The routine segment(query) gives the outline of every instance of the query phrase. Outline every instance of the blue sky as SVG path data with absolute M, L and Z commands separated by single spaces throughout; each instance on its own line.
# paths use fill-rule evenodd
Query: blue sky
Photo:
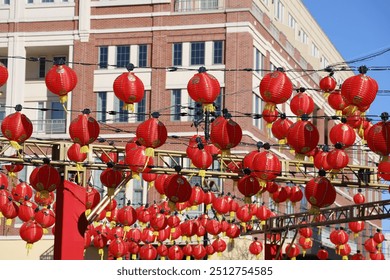
M 390 47 L 390 1 L 385 0 L 302 0 L 306 7 L 341 54 L 346 61 L 356 58 L 362 57 Z M 378 94 L 369 111 L 370 115 L 379 115 L 383 112 L 390 112 L 390 92 L 386 94 Z M 380 90 L 390 91 L 390 69 L 384 71 L 370 71 L 366 74 L 377 80 Z M 386 66 L 390 68 L 390 51 L 382 55 L 372 59 L 354 64 L 353 66 L 365 65 L 369 67 L 376 66 Z M 390 231 L 390 221 L 387 219 L 383 221 L 385 231 Z M 384 198 L 388 199 L 389 195 L 385 193 Z

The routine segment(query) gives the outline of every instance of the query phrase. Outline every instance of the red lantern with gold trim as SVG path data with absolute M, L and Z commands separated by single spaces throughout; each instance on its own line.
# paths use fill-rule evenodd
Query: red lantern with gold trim
M 245 200 L 246 204 L 251 202 L 251 198 L 252 196 L 257 194 L 261 189 L 261 188 L 260 184 L 256 176 L 251 175 L 245 175 L 239 179 L 237 186 L 239 192 L 245 196 Z
M 277 108 L 264 108 L 261 115 L 263 119 L 267 124 L 267 128 L 271 128 L 274 122 L 278 119 L 279 113 L 276 109 Z
M 300 251 L 299 247 L 294 243 L 289 243 L 285 248 L 285 254 L 292 260 L 296 260 L 296 257 L 299 255 Z
M 211 124 L 210 129 L 210 138 L 212 142 L 217 148 L 221 149 L 222 154 L 229 154 L 231 149 L 237 146 L 240 142 L 242 138 L 242 130 L 239 124 L 232 120 L 229 113 L 225 113 L 224 116 L 220 116 L 215 119 Z
M 43 208 L 36 212 L 34 217 L 37 223 L 41 225 L 41 227 L 45 229 L 48 228 L 49 228 L 55 224 L 55 215 L 54 211 L 49 208 Z
M 117 188 L 123 179 L 123 175 L 121 171 L 117 170 L 114 169 L 109 167 L 102 172 L 100 176 L 100 180 L 105 187 L 107 187 L 108 191 L 108 194 L 111 196 L 115 190 L 116 186 Z
M 330 151 L 327 155 L 327 162 L 331 168 L 332 169 L 332 173 L 336 173 L 347 166 L 349 162 L 349 157 L 347 153 L 343 149 L 343 147 L 341 143 L 336 143 L 334 149 Z
M 265 102 L 267 102 L 266 108 L 271 108 L 275 106 L 275 104 L 280 104 L 285 102 L 291 97 L 293 89 L 292 83 L 285 73 L 283 68 L 277 68 L 276 71 L 266 74 L 263 78 L 260 83 L 260 94 Z
M 1 123 L 1 129 L 3 136 L 9 140 L 12 147 L 18 151 L 21 149 L 21 145 L 28 139 L 31 137 L 33 130 L 33 126 L 29 118 L 25 115 L 21 113 L 22 107 L 21 105 L 16 105 L 15 108 L 16 112 L 6 116 Z
M 41 192 L 45 191 L 50 192 L 54 191 L 61 183 L 61 178 L 59 173 L 57 169 L 49 164 L 49 161 L 43 161 L 47 163 L 39 167 L 36 167 L 30 175 L 30 178 L 29 176 L 31 186 L 37 191 Z
M 372 126 L 369 130 L 366 136 L 367 144 L 370 149 L 375 153 L 381 156 L 388 156 L 390 153 L 390 122 L 387 121 L 388 117 L 388 113 L 382 113 L 381 116 L 383 121 L 377 123 Z
M 336 115 L 338 116 L 342 116 L 343 115 L 343 111 L 349 104 L 344 98 L 342 95 L 340 90 L 333 90 L 328 97 L 328 102 L 331 107 L 336 111 Z
M 211 244 L 213 247 L 218 256 L 221 256 L 224 251 L 226 250 L 227 246 L 226 242 L 221 238 L 217 237 Z
M 141 260 L 152 260 L 156 259 L 157 255 L 157 251 L 155 247 L 151 244 L 146 244 L 142 246 L 139 251 L 139 255 Z
M 118 222 L 124 226 L 124 231 L 126 232 L 130 230 L 130 226 L 134 224 L 137 220 L 137 214 L 134 208 L 128 203 L 127 205 L 119 209 L 118 214 Z
M 378 177 L 383 179 L 384 180 L 389 181 L 390 179 L 390 161 L 388 157 L 384 157 L 379 163 L 377 167 L 378 175 Z
M 197 244 L 192 246 L 192 255 L 196 260 L 200 260 L 204 258 L 207 254 L 206 248 L 201 244 Z
M 310 121 L 307 120 L 307 116 L 302 116 L 300 121 L 299 120 L 290 127 L 287 134 L 287 142 L 290 147 L 294 150 L 297 158 L 303 160 L 306 154 L 316 148 L 318 144 L 319 140 L 319 133 L 317 127 L 313 125 Z
M 146 156 L 154 156 L 154 149 L 155 149 L 161 146 L 166 142 L 168 134 L 165 125 L 157 118 L 161 115 L 157 112 L 152 113 L 152 117 L 140 124 L 138 126 L 136 130 L 137 141 L 142 145 L 148 148 L 145 151 Z
M 132 72 L 134 68 L 134 64 L 130 64 L 126 67 L 128 72 L 123 73 L 117 77 L 114 81 L 113 86 L 113 90 L 116 97 L 124 103 L 123 109 L 133 112 L 134 110 L 134 103 L 138 103 L 144 98 L 144 94 L 145 90 L 144 85 L 141 79 L 140 79 Z
M 217 79 L 212 75 L 206 72 L 207 71 L 205 67 L 200 67 L 197 74 L 194 75 L 189 81 L 187 85 L 187 90 L 189 95 L 194 101 L 202 104 L 204 111 L 214 111 L 213 103 L 217 98 L 220 93 L 220 85 Z
M 325 248 L 321 246 L 317 253 L 317 258 L 320 260 L 327 260 L 329 256 L 329 254 L 327 250 L 325 250 Z
M 291 111 L 297 116 L 300 116 L 304 114 L 310 115 L 314 110 L 314 103 L 313 98 L 306 93 L 304 88 L 300 88 L 298 94 L 297 94 L 291 99 L 290 104 Z
M 8 70 L 6 66 L 2 63 L 0 63 L 0 86 L 2 86 L 7 82 L 8 76 Z
M 183 250 L 177 245 L 172 245 L 168 250 L 168 256 L 169 260 L 182 260 L 184 256 Z
M 43 231 L 42 227 L 35 221 L 31 220 L 30 221 L 24 222 L 19 230 L 19 234 L 21 238 L 25 241 L 26 241 L 26 246 L 28 252 L 31 248 L 32 248 L 33 244 L 40 240 L 43 235 Z
M 365 227 L 364 221 L 352 221 L 354 222 L 349 222 L 348 225 L 349 229 L 354 233 L 354 238 L 357 238 L 359 236 L 359 232 L 363 231 Z
M 319 176 L 311 179 L 306 185 L 305 190 L 305 196 L 307 200 L 312 206 L 311 212 L 316 212 L 320 208 L 327 207 L 333 204 L 336 198 L 336 192 L 335 188 L 331 183 L 325 176 L 326 172 L 322 170 L 319 171 Z
M 77 76 L 74 70 L 69 67 L 65 65 L 65 61 L 57 61 L 53 66 L 46 74 L 45 78 L 45 82 L 46 86 L 49 90 L 51 92 L 59 96 L 61 104 L 67 102 L 67 94 L 73 90 L 77 84 Z
M 117 237 L 113 239 L 108 246 L 108 251 L 114 258 L 118 260 L 122 260 L 123 256 L 125 256 L 128 252 L 128 246 L 127 246 L 125 241 L 121 238 Z
M 254 255 L 255 255 L 257 259 L 259 258 L 263 250 L 263 246 L 262 242 L 259 241 L 257 237 L 255 237 L 251 244 L 249 246 L 249 252 Z
M 170 175 L 165 179 L 164 188 L 164 192 L 167 197 L 171 203 L 184 202 L 188 201 L 191 196 L 192 190 L 190 183 L 189 183 L 185 177 L 179 174 L 172 174 L 174 175 Z
M 334 73 L 332 71 L 328 76 L 324 77 L 321 79 L 319 84 L 320 88 L 324 93 L 325 99 L 330 93 L 330 92 L 334 91 L 336 87 L 337 83 L 334 77 L 333 76 Z
M 38 207 L 36 203 L 29 201 L 23 201 L 19 206 L 18 214 L 18 218 L 24 222 L 31 220 L 34 220 L 35 212 L 35 210 L 38 210 Z
M 343 148 L 347 148 L 353 145 L 356 139 L 356 133 L 354 129 L 346 123 L 348 121 L 344 118 L 342 118 L 342 123 L 336 125 L 332 127 L 329 133 L 329 138 L 330 140 L 333 144 L 340 143 L 343 145 Z
M 69 126 L 69 133 L 70 137 L 74 143 L 77 143 L 81 145 L 80 152 L 85 153 L 89 151 L 88 145 L 94 142 L 98 137 L 100 132 L 100 128 L 99 124 L 93 117 L 89 116 L 91 110 L 87 109 L 84 109 L 82 114 L 81 114 L 72 121 Z
M 23 201 L 25 201 L 30 200 L 33 195 L 33 191 L 30 185 L 25 182 L 21 182 L 14 187 L 12 188 L 11 193 L 14 200 L 15 201 L 19 203 L 23 203 Z
M 280 116 L 272 125 L 271 131 L 272 131 L 273 136 L 277 138 L 279 144 L 286 144 L 287 142 L 287 136 L 288 130 L 291 126 L 293 123 L 292 121 L 288 119 L 284 113 L 280 115 Z
M 273 153 L 268 150 L 269 146 L 264 146 L 268 149 L 262 152 L 259 153 L 254 157 L 252 165 L 253 167 L 253 173 L 259 180 L 260 186 L 266 187 L 266 183 L 275 179 L 281 172 L 281 164 L 279 158 Z

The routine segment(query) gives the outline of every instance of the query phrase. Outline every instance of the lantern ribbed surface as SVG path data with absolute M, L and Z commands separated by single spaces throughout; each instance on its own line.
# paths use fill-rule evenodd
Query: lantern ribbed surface
M 33 130 L 33 126 L 29 118 L 23 114 L 18 111 L 14 113 L 8 115 L 2 120 L 1 125 L 1 129 L 3 136 L 7 138 L 8 140 L 16 142 L 16 143 L 21 144 L 25 141 L 31 137 Z
M 332 169 L 334 170 L 338 170 L 343 168 L 347 166 L 349 162 L 349 157 L 347 153 L 344 150 L 335 148 L 336 149 L 331 150 L 327 155 L 327 162 Z
M 298 154 L 305 154 L 316 148 L 318 144 L 319 140 L 319 133 L 317 128 L 311 122 L 302 120 L 298 120 L 296 123 L 292 124 L 288 131 L 287 136 L 287 142 L 292 149 Z
M 138 125 L 136 130 L 136 134 L 139 143 L 148 148 L 157 148 L 163 145 L 167 138 L 167 130 L 164 124 L 156 118 L 151 118 Z
M 353 145 L 356 139 L 356 133 L 354 129 L 350 126 L 347 124 L 341 123 L 332 127 L 329 133 L 329 137 L 330 141 L 334 144 L 339 143 L 343 144 L 344 148 L 345 148 L 349 147 Z
M 337 84 L 335 78 L 334 80 L 333 76 L 328 75 L 330 76 L 323 77 L 320 81 L 319 85 L 321 89 L 324 93 L 328 93 L 334 90 Z
M 126 104 L 131 104 L 139 102 L 144 98 L 144 94 L 145 90 L 142 80 L 138 78 L 133 72 L 122 73 L 122 74 L 116 78 L 113 84 L 113 89 L 115 96 Z
M 7 81 L 8 77 L 9 76 L 7 67 L 2 63 L 0 63 L 0 87 L 4 85 Z
M 45 191 L 43 190 L 50 192 L 55 190 L 61 183 L 61 178 L 59 173 L 57 169 L 49 164 L 45 164 L 43 165 L 35 168 L 32 172 L 29 177 L 31 186 L 37 191 Z
M 328 104 L 335 110 L 337 115 L 341 115 L 342 114 L 342 110 L 344 110 L 349 104 L 342 95 L 340 90 L 334 90 L 336 91 L 332 91 L 328 97 Z
M 213 144 L 218 148 L 222 150 L 228 150 L 237 146 L 240 142 L 242 138 L 242 130 L 239 124 L 230 119 L 226 119 L 222 116 L 218 116 L 211 124 L 210 129 L 210 138 Z
M 164 186 L 164 192 L 171 202 L 184 202 L 188 201 L 191 195 L 192 191 L 192 189 L 190 183 L 188 182 L 186 178 L 179 174 L 172 174 L 174 175 L 170 175 L 165 179 Z
M 69 126 L 69 133 L 70 137 L 74 143 L 79 143 L 82 147 L 83 152 L 83 147 L 94 142 L 98 138 L 100 131 L 100 127 L 98 123 L 95 119 L 91 117 L 86 114 L 81 114 L 73 120 Z
M 271 152 L 267 151 L 264 151 L 259 153 L 254 157 L 252 166 L 253 168 L 253 172 L 256 177 L 262 181 L 270 181 L 276 178 L 281 172 L 281 164 L 279 159 L 276 155 Z
M 250 197 L 256 194 L 260 191 L 261 187 L 256 177 L 251 175 L 246 175 L 242 177 L 238 180 L 237 187 L 240 193 L 246 197 Z
M 217 79 L 212 75 L 205 72 L 201 72 L 194 75 L 189 81 L 187 85 L 187 90 L 190 97 L 196 102 L 204 104 L 212 104 L 217 98 L 220 93 L 220 85 Z
M 268 103 L 276 104 L 280 104 L 285 102 L 292 96 L 293 86 L 291 81 L 284 72 L 280 71 L 274 71 L 274 72 L 266 74 L 263 78 L 260 83 L 260 93 L 264 101 Z
M 353 105 L 359 108 L 369 106 L 371 105 L 375 98 L 378 90 L 378 85 L 376 81 L 372 78 L 364 74 L 359 74 L 354 76 L 347 78 L 343 83 L 341 87 L 341 93 L 345 98 L 349 104 Z
M 45 82 L 48 89 L 53 93 L 61 97 L 65 95 L 74 89 L 77 84 L 77 76 L 74 70 L 69 67 L 65 65 L 54 65 L 47 73 L 45 77 Z
M 290 106 L 291 110 L 295 115 L 300 116 L 304 114 L 311 114 L 314 110 L 314 103 L 313 98 L 306 93 L 304 92 L 300 92 L 293 97 L 290 102 Z
M 292 121 L 286 118 L 285 119 L 281 118 L 278 118 L 272 125 L 271 131 L 274 137 L 275 137 L 279 140 L 280 144 L 286 144 L 286 139 L 288 130 L 291 126 L 293 123 Z
M 320 176 L 311 179 L 306 185 L 305 190 L 305 196 L 307 200 L 310 204 L 316 208 L 328 207 L 333 204 L 336 198 L 336 191 L 334 187 L 328 179 L 324 177 Z
M 373 125 L 368 131 L 366 136 L 367 144 L 371 151 L 381 156 L 388 156 L 390 153 L 390 122 L 385 122 L 381 121 Z
M 84 162 L 87 157 L 87 153 L 82 153 L 81 150 L 81 145 L 77 143 L 73 143 L 69 148 L 67 152 L 67 157 L 68 155 L 69 160 L 76 162 Z

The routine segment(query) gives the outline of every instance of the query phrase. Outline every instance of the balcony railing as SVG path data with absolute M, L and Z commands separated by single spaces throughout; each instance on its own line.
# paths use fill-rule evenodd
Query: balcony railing
M 224 0 L 176 0 L 174 8 L 175 12 L 191 12 L 206 11 L 223 9 L 224 7 Z
M 66 131 L 66 120 L 64 119 L 49 119 L 45 120 L 33 120 L 31 121 L 33 125 L 34 130 L 34 133 L 39 134 L 56 134 L 65 133 Z

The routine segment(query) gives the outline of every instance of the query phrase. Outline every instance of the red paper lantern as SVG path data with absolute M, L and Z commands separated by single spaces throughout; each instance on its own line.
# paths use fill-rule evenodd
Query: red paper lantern
M 298 186 L 292 186 L 290 190 L 289 200 L 291 201 L 293 205 L 297 202 L 301 201 L 303 197 L 303 193 L 300 187 Z
M 20 219 L 24 222 L 26 222 L 30 220 L 34 220 L 35 212 L 36 208 L 38 211 L 38 207 L 37 204 L 29 201 L 23 201 L 19 206 L 18 215 L 19 219 Z
M 98 138 L 100 131 L 99 123 L 93 118 L 89 115 L 90 111 L 87 109 L 85 109 L 82 114 L 78 115 L 69 125 L 69 133 L 70 137 L 74 143 L 77 143 L 81 145 L 80 152 L 85 153 L 89 151 L 88 145 L 94 142 Z
M 94 208 L 100 201 L 100 193 L 94 188 L 90 186 L 87 186 L 86 189 L 86 203 L 85 203 L 87 211 L 88 209 L 90 210 Z M 87 214 L 91 213 L 90 212 L 89 210 Z
M 354 199 L 355 204 L 361 204 L 365 203 L 365 197 L 362 193 L 362 190 L 360 189 L 358 189 L 358 193 L 356 193 L 353 197 L 353 201 Z
M 211 245 L 212 245 L 215 251 L 216 253 L 217 251 L 218 256 L 221 256 L 223 251 L 225 251 L 227 246 L 225 241 L 222 239 L 218 237 L 216 237 L 218 238 L 214 240 Z
M 290 100 L 290 106 L 291 110 L 295 115 L 300 116 L 304 114 L 310 115 L 314 110 L 314 103 L 313 98 L 306 93 L 301 91 Z
M 25 182 L 21 182 L 14 187 L 12 188 L 11 193 L 13 198 L 16 202 L 23 203 L 23 201 L 31 200 L 29 199 L 33 196 L 33 191 L 30 185 L 29 185 Z
M 152 166 L 154 163 L 153 157 L 149 156 L 146 155 L 146 149 L 144 146 L 140 146 L 135 143 L 128 143 L 126 144 L 125 153 L 125 158 L 124 160 L 125 162 L 133 172 L 138 173 L 145 172 L 149 172 L 151 168 L 147 166 Z
M 124 226 L 124 230 L 127 231 L 131 230 L 130 229 L 130 226 L 134 224 L 137 220 L 137 214 L 135 210 L 132 206 L 128 205 L 119 209 L 118 214 L 118 222 Z
M 373 253 L 377 252 L 378 248 L 378 243 L 371 237 L 367 239 L 364 243 L 364 247 L 369 253 Z
M 168 136 L 166 127 L 158 118 L 160 113 L 153 113 L 151 118 L 138 125 L 136 131 L 136 135 L 139 143 L 147 148 L 145 152 L 147 156 L 154 156 L 154 149 L 158 148 L 164 144 Z
M 289 129 L 293 123 L 290 119 L 287 118 L 285 114 L 281 114 L 280 118 L 277 119 L 272 125 L 271 131 L 272 131 L 273 136 L 277 138 L 279 144 L 286 144 L 287 142 L 287 134 Z
M 2 214 L 6 219 L 6 226 L 10 226 L 12 224 L 12 220 L 18 216 L 19 207 L 16 202 L 12 200 L 12 196 L 7 196 L 7 198 L 6 202 L 0 205 L 0 211 Z
M 165 260 L 168 255 L 168 247 L 164 244 L 161 243 L 156 249 L 159 256 L 160 256 L 160 260 Z
M 267 191 L 271 194 L 275 192 L 279 189 L 279 185 L 276 182 L 272 181 L 271 182 L 267 182 L 266 188 L 266 192 Z
M 188 201 L 189 205 L 194 206 L 196 207 L 202 203 L 203 203 L 204 192 L 202 188 L 199 186 L 194 186 L 192 189 L 191 195 Z
M 206 67 L 200 67 L 197 74 L 194 75 L 189 81 L 187 85 L 187 90 L 189 95 L 194 101 L 202 104 L 205 111 L 214 111 L 213 103 L 217 98 L 220 93 L 220 85 L 217 79 L 212 75 L 207 73 Z
M 252 171 L 253 169 L 253 161 L 256 156 L 261 152 L 257 150 L 254 151 L 252 151 L 245 155 L 242 161 L 242 168 L 246 168 Z
M 309 121 L 303 119 L 299 120 L 290 127 L 287 134 L 287 142 L 291 148 L 296 152 L 296 158 L 303 159 L 306 154 L 317 147 L 319 140 L 319 133 L 316 127 Z
M 206 248 L 201 244 L 195 244 L 197 245 L 193 245 L 192 250 L 192 255 L 196 260 L 200 260 L 204 258 L 207 254 Z
M 36 167 L 30 175 L 30 183 L 33 188 L 37 191 L 41 192 L 45 191 L 50 192 L 54 191 L 61 183 L 61 178 L 59 173 L 57 169 L 49 164 L 45 164 L 39 167 Z
M 258 241 L 258 239 L 259 238 L 255 237 L 251 244 L 249 246 L 249 252 L 254 255 L 258 258 L 259 258 L 261 253 L 263 250 L 263 246 L 262 242 Z
M 2 63 L 0 63 L 0 86 L 2 86 L 7 82 L 8 76 L 8 70 L 6 66 Z
M 43 228 L 48 228 L 54 225 L 55 221 L 55 215 L 54 211 L 48 208 L 42 208 L 42 209 L 37 212 L 36 212 L 34 217 L 37 223 Z
M 191 196 L 192 190 L 190 183 L 189 183 L 185 177 L 179 174 L 172 174 L 174 175 L 169 175 L 166 179 L 164 185 L 164 192 L 167 197 L 170 201 L 171 202 L 175 203 L 180 202 L 184 202 L 188 201 Z
M 192 164 L 196 167 L 200 169 L 204 169 L 204 170 L 210 167 L 213 161 L 213 158 L 211 154 L 206 150 L 205 150 L 203 145 L 201 144 L 196 148 L 192 151 L 190 159 L 191 159 Z
M 329 137 L 330 141 L 334 144 L 339 143 L 343 144 L 342 145 L 344 149 L 353 145 L 356 139 L 356 133 L 352 127 L 345 123 L 347 119 L 343 118 L 344 122 L 336 125 L 332 127 L 329 133 Z
M 260 183 L 256 177 L 252 175 L 245 175 L 239 179 L 237 186 L 239 192 L 245 196 L 245 202 L 249 204 L 252 196 L 257 194 L 261 189 Z
M 324 173 L 321 173 L 321 175 L 312 179 L 306 184 L 305 191 L 305 196 L 307 200 L 312 206 L 311 212 L 316 212 L 316 210 L 320 208 L 327 207 L 333 204 L 336 198 L 336 191 L 334 187 L 329 180 L 325 176 L 320 176 Z
M 343 83 L 341 87 L 341 93 L 347 101 L 350 104 L 354 106 L 359 108 L 364 107 L 369 107 L 374 100 L 376 96 L 378 89 L 378 85 L 376 81 L 372 78 L 366 75 L 368 68 L 365 66 L 361 66 L 359 69 L 359 74 L 353 76 L 346 79 Z
M 106 168 L 100 175 L 100 180 L 104 186 L 108 188 L 109 195 L 112 195 L 116 187 L 117 188 L 121 182 L 123 178 L 123 175 L 121 171 L 112 169 L 113 168 Z
M 165 215 L 165 214 L 160 213 L 156 213 L 156 214 L 151 216 L 150 222 L 150 226 L 155 230 L 153 231 L 158 231 L 166 228 L 167 224 L 167 219 Z
M 213 208 L 216 210 L 217 214 L 222 215 L 227 214 L 230 210 L 230 206 L 229 201 L 227 196 L 222 196 L 215 198 L 212 203 Z
M 331 107 L 335 110 L 336 110 L 336 114 L 337 116 L 341 116 L 343 114 L 343 110 L 349 105 L 342 95 L 340 90 L 333 90 L 328 97 L 328 102 Z
M 119 260 L 123 259 L 121 258 L 126 255 L 128 251 L 128 247 L 123 239 L 118 237 L 111 240 L 111 241 L 108 247 L 108 251 L 115 259 Z
M 336 229 L 330 233 L 330 240 L 339 250 L 342 249 L 345 244 L 347 244 L 348 240 L 349 240 L 349 236 L 347 232 L 345 232 L 343 228 L 339 228 L 341 229 Z
M 127 240 L 137 243 L 139 243 L 141 239 L 141 234 L 142 234 L 140 229 L 136 227 L 129 229 L 129 231 L 126 235 Z
M 139 255 L 141 260 L 155 260 L 157 256 L 157 251 L 155 247 L 151 244 L 146 244 L 142 246 L 139 251 Z
M 328 251 L 323 248 L 325 247 L 321 247 L 320 251 L 319 249 L 317 253 L 317 258 L 320 260 L 327 260 L 329 255 Z
M 190 238 L 195 235 L 197 231 L 198 227 L 198 223 L 196 221 L 192 220 L 187 220 L 180 224 L 181 234 L 184 242 L 185 241 L 188 239 L 192 239 Z
M 114 81 L 113 86 L 113 90 L 116 97 L 121 100 L 124 104 L 124 109 L 133 112 L 134 110 L 134 103 L 140 102 L 144 97 L 144 91 L 145 93 L 144 85 L 141 79 L 140 79 L 131 71 L 135 68 L 131 63 L 127 69 L 130 72 L 123 73 L 117 77 Z
M 370 253 L 370 259 L 373 260 L 385 260 L 384 254 L 381 252 L 378 251 L 374 253 Z
M 232 224 L 228 223 L 229 226 L 226 231 L 226 236 L 229 237 L 229 242 L 233 242 L 235 238 L 239 237 L 241 233 L 240 227 L 236 224 L 230 223 Z
M 296 244 L 292 243 L 294 244 L 289 243 L 285 248 L 285 253 L 291 260 L 295 260 L 298 255 L 299 255 L 300 251 L 299 247 Z
M 63 60 L 53 66 L 47 73 L 45 77 L 45 83 L 48 89 L 53 93 L 59 96 L 61 104 L 67 102 L 67 94 L 74 89 L 77 83 L 77 76 L 73 69 L 67 66 Z
M 223 154 L 229 153 L 230 149 L 236 147 L 240 142 L 242 138 L 242 130 L 239 124 L 234 121 L 230 118 L 229 114 L 225 114 L 225 116 L 220 116 L 215 119 L 211 124 L 210 129 L 210 138 L 213 144 L 219 149 L 221 149 Z
M 326 146 L 314 156 L 314 165 L 317 169 L 321 170 L 322 169 L 326 171 L 330 170 L 331 168 L 330 164 L 328 162 L 328 158 L 327 158 L 329 151 L 328 147 Z
M 261 221 L 261 225 L 265 225 L 266 221 L 267 220 L 269 219 L 271 210 L 267 207 L 268 206 L 262 205 L 258 207 L 255 216 Z
M 375 153 L 376 153 L 381 156 L 388 156 L 390 153 L 390 122 L 385 121 L 381 121 L 373 125 L 369 130 L 366 138 L 368 147 Z
M 254 175 L 258 177 L 260 186 L 265 187 L 267 182 L 275 179 L 281 172 L 281 164 L 279 158 L 275 154 L 271 152 L 266 150 L 266 151 L 261 152 L 256 155 L 253 160 L 253 165 L 254 172 L 253 170 Z
M 373 237 L 373 240 L 379 245 L 385 240 L 385 236 L 384 235 L 381 231 L 382 230 L 378 229 L 377 230 Z
M 40 206 L 46 207 L 46 206 L 50 205 L 54 202 L 55 196 L 54 192 L 48 192 L 45 191 L 41 192 L 36 192 L 34 196 L 34 201 Z
M 20 112 L 22 109 L 22 105 L 15 106 L 16 112 L 6 116 L 1 123 L 1 129 L 3 136 L 9 140 L 13 148 L 19 151 L 21 148 L 21 144 L 31 137 L 33 130 L 33 126 L 29 118 Z
M 73 143 L 69 148 L 67 152 L 67 157 L 68 155 L 69 160 L 76 162 L 76 167 L 80 168 L 79 169 L 83 167 L 81 166 L 83 165 L 79 164 L 85 161 L 87 157 L 87 153 L 82 153 L 81 150 L 81 145 L 77 143 Z
M 136 242 L 130 241 L 127 246 L 128 246 L 129 253 L 131 254 L 131 258 L 132 260 L 136 260 L 137 258 L 137 254 L 138 254 L 140 249 L 140 245 Z
M 252 214 L 250 210 L 249 204 L 245 204 L 243 205 L 237 209 L 236 214 L 237 219 L 245 226 L 247 224 L 244 224 L 248 222 L 251 220 L 252 216 Z
M 156 238 L 156 236 L 151 228 L 144 228 L 141 232 L 141 241 L 147 244 L 155 242 Z
M 311 238 L 306 238 L 302 236 L 298 239 L 298 242 L 302 249 L 302 253 L 303 257 L 305 257 L 306 251 L 312 248 L 313 244 L 313 242 Z
M 337 248 L 338 251 L 339 249 L 339 254 L 341 255 L 343 260 L 348 260 L 348 256 L 351 252 L 351 248 L 349 244 L 347 243 L 343 245 L 342 244 L 342 248 Z
M 271 73 L 266 74 L 263 78 L 260 83 L 260 93 L 264 101 L 267 102 L 266 108 L 269 107 L 271 108 L 275 106 L 275 104 L 280 104 L 285 102 L 292 96 L 293 86 L 291 81 L 284 72 L 283 68 L 277 68 L 277 70 Z
M 334 90 L 335 90 L 337 83 L 334 77 L 333 78 L 333 73 L 331 73 L 327 76 L 322 78 L 320 81 L 319 85 L 321 90 L 323 91 L 325 96 L 327 95 Z
M 24 222 L 19 230 L 19 234 L 21 238 L 25 241 L 26 241 L 26 247 L 28 251 L 32 248 L 33 244 L 41 239 L 43 235 L 43 231 L 42 227 L 35 221 L 31 220 L 30 221 Z
M 17 173 L 22 170 L 23 170 L 24 166 L 23 164 L 11 163 L 12 164 L 4 165 L 4 166 L 8 172 L 7 173 L 8 176 L 12 178 L 16 178 L 17 177 L 16 173 Z M 0 177 L 0 185 L 2 184 L 2 180 Z M 2 173 L 1 176 L 4 176 Z
M 267 128 L 271 128 L 274 122 L 278 119 L 279 113 L 276 109 L 277 108 L 266 108 L 268 107 L 264 108 L 261 115 L 263 119 L 267 124 Z
M 277 191 L 272 193 L 272 198 L 276 204 L 282 203 L 286 201 L 288 198 L 288 192 L 287 192 L 285 187 L 279 187 Z
M 355 239 L 360 234 L 358 233 L 364 230 L 365 226 L 364 221 L 352 221 L 354 222 L 349 222 L 348 225 L 349 228 L 354 234 Z
M 381 160 L 383 161 L 380 161 L 377 167 L 378 177 L 383 179 L 384 180 L 389 181 L 390 179 L 390 160 L 386 157 Z
M 353 255 L 352 254 L 351 260 L 365 260 L 365 257 L 362 255 L 360 250 L 357 250 L 357 253 Z
M 183 250 L 177 245 L 172 245 L 168 250 L 168 258 L 171 260 L 182 260 L 184 256 Z
M 183 246 L 182 251 L 183 249 L 183 253 L 186 257 L 186 260 L 190 260 L 192 255 L 193 250 L 192 245 L 187 243 L 187 244 Z
M 116 163 L 118 162 L 118 153 L 114 152 L 104 152 L 100 155 L 99 159 L 100 157 L 100 159 L 103 163 L 107 163 L 111 162 Z
M 335 149 L 331 150 L 327 155 L 327 162 L 331 168 L 332 169 L 332 173 L 336 173 L 347 166 L 349 162 L 349 158 L 347 153 L 342 148 L 341 144 L 337 143 L 335 146 Z

